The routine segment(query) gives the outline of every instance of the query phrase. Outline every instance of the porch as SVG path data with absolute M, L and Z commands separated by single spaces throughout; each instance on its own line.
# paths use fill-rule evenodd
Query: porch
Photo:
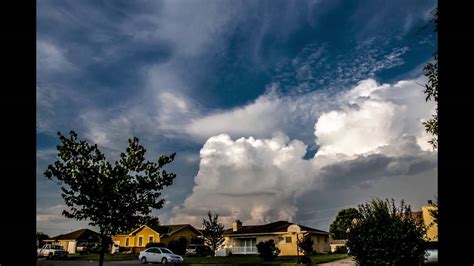
M 233 238 L 232 241 L 232 246 L 230 251 L 234 254 L 244 254 L 242 255 L 251 254 L 256 254 L 258 253 L 256 245 L 256 238 Z

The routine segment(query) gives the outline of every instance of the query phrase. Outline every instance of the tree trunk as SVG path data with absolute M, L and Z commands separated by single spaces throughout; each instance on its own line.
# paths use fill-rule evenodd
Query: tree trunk
M 103 266 L 104 260 L 104 256 L 107 249 L 108 239 L 108 237 L 103 235 L 102 234 L 101 241 L 101 246 L 99 260 L 99 266 Z

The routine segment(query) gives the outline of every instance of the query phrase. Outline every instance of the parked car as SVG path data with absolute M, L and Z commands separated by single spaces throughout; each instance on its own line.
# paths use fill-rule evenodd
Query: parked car
M 204 256 L 213 256 L 214 254 L 214 252 L 207 246 L 203 244 L 190 244 L 186 249 L 186 255 L 191 256 L 199 256 L 203 257 Z
M 425 245 L 425 249 L 426 253 L 425 257 L 424 264 L 438 264 L 438 243 L 436 242 L 426 242 Z
M 172 263 L 179 264 L 183 262 L 183 257 L 180 256 L 175 254 L 170 250 L 166 248 L 158 247 L 151 247 L 141 252 L 140 252 L 138 257 L 142 264 L 145 264 L 149 262 L 159 262 L 163 264 Z
M 42 248 L 37 249 L 37 256 L 40 257 L 47 257 L 48 259 L 59 258 L 65 258 L 67 257 L 69 253 L 68 252 L 64 250 L 62 246 L 49 244 L 44 244 Z
M 76 252 L 82 255 L 83 254 L 89 254 L 90 252 L 89 247 L 89 243 L 85 242 L 80 242 L 82 243 L 78 243 L 76 247 Z
M 424 263 L 427 264 L 437 264 L 438 262 L 438 249 L 426 249 L 427 253 L 426 254 Z
M 92 253 L 99 253 L 101 248 L 101 247 L 100 243 L 92 242 L 94 243 L 89 243 L 88 248 L 89 248 L 89 252 Z

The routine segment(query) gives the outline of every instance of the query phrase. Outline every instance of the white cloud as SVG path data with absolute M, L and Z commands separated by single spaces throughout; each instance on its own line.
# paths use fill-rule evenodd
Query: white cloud
M 245 107 L 195 120 L 193 124 L 197 133 L 199 128 L 207 128 L 208 132 L 202 132 L 202 137 L 213 132 L 225 133 L 210 137 L 201 149 L 199 171 L 195 178 L 195 186 L 192 193 L 180 207 L 174 207 L 170 222 L 187 221 L 198 225 L 208 210 L 218 212 L 228 226 L 233 219 L 242 219 L 246 224 L 274 221 L 278 219 L 294 220 L 300 207 L 298 203 L 300 198 L 310 192 L 317 193 L 327 189 L 358 187 L 363 191 L 385 178 L 400 180 L 407 176 L 417 176 L 437 167 L 436 153 L 425 146 L 418 145 L 425 137 L 418 117 L 428 117 L 434 108 L 433 104 L 424 103 L 423 91 L 415 81 L 401 81 L 392 85 L 386 84 L 380 85 L 370 79 L 361 82 L 352 89 L 336 95 L 335 105 L 322 105 L 314 110 L 322 97 L 302 97 L 293 102 L 273 95 L 262 96 L 256 101 Z M 313 158 L 308 160 L 303 159 L 307 151 L 305 143 L 296 139 L 291 141 L 287 134 L 294 124 L 292 118 L 313 122 L 305 124 L 308 129 L 315 128 L 314 137 L 319 149 Z M 271 120 L 260 129 L 257 121 Z M 241 137 L 255 132 L 263 137 Z M 308 114 L 315 115 L 311 120 L 300 118 Z M 237 136 L 234 141 L 230 135 Z M 213 127 L 213 123 L 220 124 Z
M 59 73 L 67 71 L 74 69 L 74 65 L 66 58 L 64 50 L 56 45 L 50 42 L 42 40 L 37 40 L 37 66 L 40 74 L 44 74 L 50 72 L 59 72 Z

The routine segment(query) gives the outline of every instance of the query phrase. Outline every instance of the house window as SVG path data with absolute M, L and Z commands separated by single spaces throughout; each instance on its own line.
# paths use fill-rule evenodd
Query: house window
M 326 235 L 325 240 L 326 244 L 328 241 L 328 237 Z
M 126 238 L 125 241 L 125 246 L 128 247 L 129 245 L 129 238 Z
M 154 238 L 151 234 L 149 237 L 148 243 L 152 243 L 154 239 Z
M 143 246 L 143 238 L 144 237 L 140 236 L 138 238 L 138 245 L 139 247 Z
M 289 237 L 285 237 L 285 243 L 292 243 L 292 238 L 290 235 Z

